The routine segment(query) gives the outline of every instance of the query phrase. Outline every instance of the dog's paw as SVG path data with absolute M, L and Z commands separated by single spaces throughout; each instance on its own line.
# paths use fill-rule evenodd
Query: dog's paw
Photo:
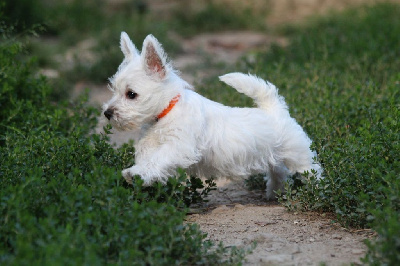
M 126 169 L 122 171 L 122 175 L 127 183 L 132 185 L 133 183 L 133 176 L 135 176 L 131 174 L 131 169 L 129 168 L 127 169 Z
M 266 194 L 266 200 L 269 201 L 273 201 L 277 200 L 277 196 L 275 192 L 271 189 L 268 189 L 267 187 Z
M 132 168 L 128 168 L 122 171 L 122 175 L 127 183 L 132 185 L 133 184 L 133 180 L 136 175 L 140 176 L 143 181 L 143 186 L 151 186 L 153 182 L 153 180 L 149 178 L 145 178 L 141 175 L 135 170 L 139 170 L 137 168 L 131 167 Z

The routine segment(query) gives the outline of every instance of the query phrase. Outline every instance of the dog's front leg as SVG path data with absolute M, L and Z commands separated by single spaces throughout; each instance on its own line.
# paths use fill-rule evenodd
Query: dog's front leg
M 151 154 L 150 153 L 142 154 L 144 153 L 137 154 L 135 165 L 122 171 L 122 175 L 129 184 L 132 184 L 134 176 L 139 175 L 144 182 L 143 185 L 148 186 L 157 181 L 164 183 L 166 183 L 168 177 L 176 175 L 176 169 L 179 167 L 184 169 L 188 167 L 192 164 L 198 161 L 198 154 L 194 150 L 176 149 L 176 145 L 164 145 L 155 151 L 153 150 Z

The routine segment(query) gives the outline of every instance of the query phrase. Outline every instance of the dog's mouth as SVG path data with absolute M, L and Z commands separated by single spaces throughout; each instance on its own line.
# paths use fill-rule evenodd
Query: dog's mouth
M 137 124 L 131 121 L 126 121 L 119 119 L 117 118 L 119 117 L 113 117 L 113 118 L 109 120 L 109 121 L 113 127 L 119 131 L 121 131 L 134 130 L 138 128 Z
M 134 130 L 138 128 L 138 126 L 134 123 L 130 121 L 129 122 L 125 122 L 114 119 L 112 119 L 109 121 L 112 126 L 119 131 L 123 131 Z
M 126 120 L 122 118 L 121 117 L 116 109 L 110 108 L 109 108 L 104 111 L 104 115 L 112 126 L 119 131 L 124 131 L 137 129 L 139 126 L 130 119 Z

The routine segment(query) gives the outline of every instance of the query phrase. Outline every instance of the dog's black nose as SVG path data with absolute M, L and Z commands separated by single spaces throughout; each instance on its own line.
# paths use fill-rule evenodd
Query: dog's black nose
M 104 113 L 105 117 L 109 120 L 112 118 L 114 111 L 115 110 L 108 108 L 110 109 L 107 109 Z

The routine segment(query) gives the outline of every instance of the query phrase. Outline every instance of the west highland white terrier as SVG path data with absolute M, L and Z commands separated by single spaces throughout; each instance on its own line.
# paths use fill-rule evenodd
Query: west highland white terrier
M 279 95 L 276 86 L 255 76 L 239 73 L 232 73 L 220 76 L 220 80 L 233 87 L 238 91 L 254 99 L 258 108 L 242 108 L 228 107 L 208 99 L 193 91 L 193 87 L 180 78 L 169 62 L 161 44 L 150 34 L 145 39 L 140 54 L 126 33 L 122 31 L 120 43 L 121 49 L 125 57 L 117 72 L 110 80 L 110 88 L 113 92 L 113 98 L 103 106 L 104 114 L 116 130 L 140 130 L 142 136 L 135 145 L 135 165 L 121 172 L 127 183 L 132 183 L 132 178 L 137 175 L 141 177 L 145 186 L 157 181 L 165 183 L 170 176 L 175 176 L 177 168 L 187 169 L 188 173 L 203 177 L 225 177 L 231 179 L 246 178 L 254 174 L 265 174 L 267 179 L 267 199 L 275 198 L 274 190 L 283 189 L 284 182 L 288 176 L 297 173 L 312 172 L 320 179 L 322 170 L 319 164 L 312 160 L 317 154 L 310 149 L 311 141 L 302 128 L 290 115 L 283 97 Z

